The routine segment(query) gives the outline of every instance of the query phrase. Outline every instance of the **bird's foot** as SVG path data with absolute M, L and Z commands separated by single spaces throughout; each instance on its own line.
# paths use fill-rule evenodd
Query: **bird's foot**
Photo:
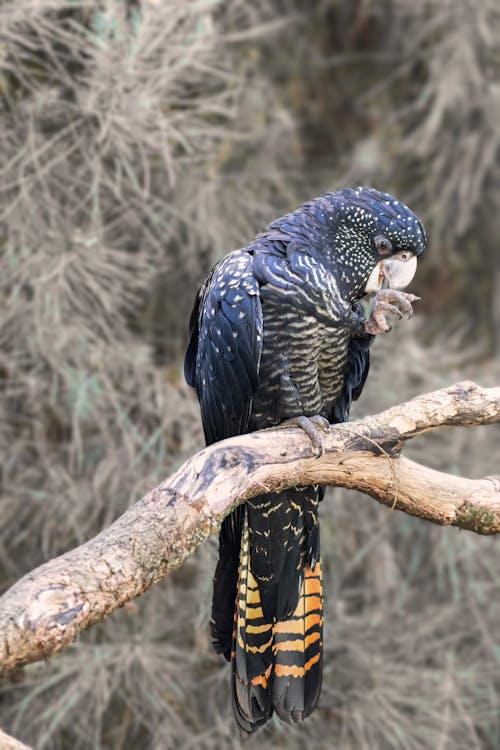
M 283 428 L 294 427 L 300 427 L 306 433 L 310 440 L 318 458 L 324 453 L 324 444 L 321 432 L 328 430 L 330 425 L 327 419 L 319 415 L 314 415 L 310 417 L 304 416 L 294 417 L 283 422 L 278 426 Z
M 418 296 L 395 289 L 382 289 L 376 293 L 371 303 L 370 316 L 365 322 L 364 327 L 365 332 L 374 335 L 386 332 L 391 330 L 391 326 L 387 323 L 386 315 L 390 314 L 398 316 L 400 318 L 406 317 L 408 319 L 412 317 L 413 313 L 413 308 L 411 303 L 420 300 Z

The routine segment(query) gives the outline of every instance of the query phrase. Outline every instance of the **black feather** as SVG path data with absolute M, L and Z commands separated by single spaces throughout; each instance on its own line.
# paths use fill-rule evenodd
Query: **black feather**
M 349 343 L 347 364 L 344 382 L 342 389 L 335 402 L 328 418 L 331 423 L 340 423 L 348 420 L 351 406 L 353 400 L 357 400 L 361 394 L 369 372 L 370 360 L 370 347 L 374 340 L 374 336 L 368 334 L 358 338 L 352 338 Z M 357 305 L 358 309 L 358 313 L 361 306 Z

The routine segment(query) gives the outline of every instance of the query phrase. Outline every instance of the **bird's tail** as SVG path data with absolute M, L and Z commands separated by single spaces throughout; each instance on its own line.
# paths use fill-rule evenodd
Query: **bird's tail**
M 249 531 L 248 514 L 245 514 L 242 532 L 240 562 L 233 636 L 232 663 L 232 695 L 234 712 L 240 728 L 251 733 L 267 721 L 275 710 L 281 719 L 290 723 L 301 722 L 313 711 L 318 699 L 321 685 L 323 604 L 321 566 L 318 556 L 297 555 L 293 561 L 294 570 L 285 564 L 280 577 L 272 586 L 272 596 L 259 575 Z M 317 527 L 317 488 L 304 488 L 306 493 L 301 495 L 305 505 L 303 516 L 307 513 L 308 500 L 312 500 Z M 274 602 L 286 602 L 280 614 L 279 603 L 273 614 L 269 601 L 271 597 Z M 287 502 L 297 503 L 298 491 L 291 491 L 291 498 L 286 496 Z M 283 501 L 286 497 L 282 496 L 272 496 Z M 307 534 L 303 528 L 302 543 Z M 296 550 L 291 548 L 289 558 Z M 295 590 L 290 594 L 290 585 Z

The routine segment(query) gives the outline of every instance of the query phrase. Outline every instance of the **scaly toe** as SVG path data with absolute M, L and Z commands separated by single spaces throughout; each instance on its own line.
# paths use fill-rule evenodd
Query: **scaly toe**
M 420 298 L 412 294 L 393 289 L 386 289 L 378 292 L 374 298 L 372 304 L 372 312 L 381 309 L 394 314 L 398 314 L 400 318 L 405 316 L 409 319 L 413 314 L 412 302 L 418 301 Z M 390 305 L 393 309 L 389 309 L 386 305 Z M 393 311 L 396 307 L 398 312 Z
M 372 316 L 365 322 L 364 327 L 365 332 L 371 335 L 377 335 L 381 333 L 385 333 L 391 330 L 391 328 L 381 313 L 379 316 Z
M 280 425 L 284 427 L 296 425 L 302 429 L 306 433 L 310 440 L 318 458 L 324 453 L 324 444 L 322 435 L 320 430 L 326 430 L 329 426 L 329 422 L 323 417 L 319 415 L 314 415 L 310 417 L 301 416 L 288 420 Z
M 324 417 L 318 414 L 319 415 L 314 415 L 310 417 L 305 417 L 321 430 L 325 431 L 329 429 L 330 425 L 329 420 Z
M 376 312 L 383 311 L 390 314 L 396 315 L 400 318 L 404 317 L 403 316 L 403 312 L 396 304 L 392 304 L 388 302 L 380 301 L 377 304 L 376 308 Z

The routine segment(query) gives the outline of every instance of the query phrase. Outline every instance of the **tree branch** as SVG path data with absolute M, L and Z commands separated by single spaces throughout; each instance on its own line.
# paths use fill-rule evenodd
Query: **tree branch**
M 32 750 L 30 748 L 16 739 L 5 733 L 0 729 L 0 748 L 3 750 Z
M 181 565 L 206 538 L 217 531 L 224 516 L 237 504 L 260 493 L 309 484 L 333 484 L 363 491 L 382 503 L 439 524 L 453 525 L 483 534 L 494 534 L 500 532 L 500 478 L 473 480 L 437 472 L 400 456 L 406 441 L 423 432 L 445 426 L 489 424 L 500 421 L 500 388 L 483 389 L 468 382 L 421 396 L 376 415 L 355 422 L 332 426 L 324 433 L 324 454 L 317 459 L 307 436 L 300 428 L 276 428 L 245 435 L 210 446 L 187 461 L 174 475 L 149 492 L 114 523 L 89 542 L 43 565 L 25 576 L 0 598 L 0 671 L 5 674 L 19 666 L 47 657 L 72 642 L 81 630 L 103 618 L 150 587 L 172 569 Z

